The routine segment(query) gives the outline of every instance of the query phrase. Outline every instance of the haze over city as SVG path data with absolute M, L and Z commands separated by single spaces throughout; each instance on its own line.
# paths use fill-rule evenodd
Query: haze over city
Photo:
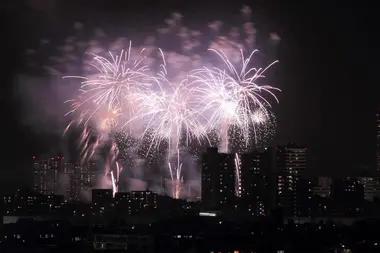
M 106 251 L 144 253 L 163 252 L 167 253 L 200 252 L 208 253 L 285 252 L 379 252 L 380 184 L 380 86 L 375 78 L 377 62 L 375 15 L 367 2 L 341 2 L 321 1 L 300 4 L 274 0 L 264 1 L 132 1 L 5 0 L 2 5 L 2 91 L 0 95 L 2 144 L 0 172 L 0 252 L 102 252 Z

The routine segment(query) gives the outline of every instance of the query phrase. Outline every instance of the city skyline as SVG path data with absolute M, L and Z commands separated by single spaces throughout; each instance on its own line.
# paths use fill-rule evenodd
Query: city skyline
M 270 15 L 274 13 L 278 14 L 274 5 L 268 4 L 267 6 L 257 5 L 261 12 L 265 12 L 264 17 L 268 20 L 273 16 L 273 26 L 277 26 L 281 39 L 279 51 L 280 66 L 274 77 L 276 85 L 284 91 L 280 94 L 281 104 L 275 108 L 278 119 L 277 136 L 277 143 L 286 143 L 292 141 L 310 147 L 310 163 L 313 171 L 324 173 L 331 170 L 335 174 L 351 173 L 360 169 L 374 166 L 375 140 L 374 119 L 378 89 L 377 85 L 371 85 L 369 77 L 362 79 L 363 87 L 359 91 L 353 88 L 358 79 L 352 70 L 360 62 L 367 62 L 366 53 L 349 53 L 350 57 L 354 56 L 354 60 L 349 61 L 344 65 L 333 55 L 338 54 L 344 58 L 343 52 L 350 47 L 349 43 L 355 43 L 363 38 L 364 34 L 354 38 L 355 42 L 337 38 L 331 37 L 333 29 L 325 25 L 328 21 L 324 21 L 314 29 L 304 23 L 302 28 L 299 21 L 301 15 L 290 18 L 283 15 Z M 50 142 L 47 147 L 56 145 L 59 136 L 49 137 L 36 135 L 33 129 L 22 125 L 22 114 L 14 115 L 14 109 L 20 110 L 14 101 L 12 95 L 12 100 L 8 102 L 6 108 L 12 108 L 9 112 L 12 124 L 7 127 L 9 133 L 14 133 L 15 141 L 9 144 L 12 152 L 4 152 L 6 161 L 17 154 L 18 159 L 12 160 L 24 160 L 23 164 L 18 162 L 14 169 L 7 165 L 7 178 L 4 183 L 11 181 L 18 183 L 24 179 L 18 179 L 15 171 L 28 173 L 27 164 L 30 157 L 38 152 L 38 146 L 43 146 L 45 142 Z M 25 31 L 26 24 L 21 19 L 20 30 L 16 35 L 20 38 L 29 38 Z M 330 69 L 323 78 L 318 76 L 319 66 L 323 66 L 328 63 L 326 68 Z M 319 38 L 332 39 L 332 43 L 322 42 L 317 42 Z M 312 47 L 306 49 L 297 47 L 297 43 L 305 46 L 311 43 Z M 335 24 L 341 26 L 341 30 L 347 29 L 351 25 Z M 360 102 L 354 102 L 357 97 L 366 97 Z M 24 45 L 20 45 L 15 51 L 21 51 Z M 38 37 L 45 32 L 39 30 L 39 34 L 33 37 Z M 291 35 L 294 31 L 296 35 L 293 39 Z M 284 21 L 283 26 L 279 25 L 280 21 Z M 340 12 L 340 17 L 347 15 Z M 321 31 L 326 27 L 331 30 Z M 22 57 L 15 57 L 14 62 Z M 15 36 L 8 38 L 13 41 Z M 255 13 L 255 6 L 251 7 Z M 289 10 L 295 7 L 289 6 Z M 13 90 L 11 84 L 9 90 Z
M 273 232 L 292 228 L 292 239 L 304 228 L 308 239 L 313 230 L 333 233 L 328 236 L 337 235 L 334 240 L 335 248 L 352 249 L 364 244 L 352 243 L 363 240 L 363 230 L 357 230 L 361 236 L 355 237 L 346 235 L 359 225 L 367 227 L 379 218 L 380 198 L 380 176 L 370 176 L 332 178 L 326 177 L 309 178 L 308 173 L 308 148 L 291 143 L 287 145 L 244 154 L 235 154 L 219 153 L 217 148 L 208 148 L 200 160 L 202 179 L 201 197 L 191 200 L 179 199 L 171 195 L 171 189 L 166 194 L 158 193 L 149 189 L 116 192 L 110 187 L 103 189 L 91 187 L 89 183 L 94 169 L 67 163 L 63 156 L 40 160 L 34 157 L 34 191 L 18 190 L 12 194 L 2 196 L 2 226 L 4 238 L 0 243 L 0 247 L 14 247 L 21 244 L 35 247 L 45 247 L 60 244 L 56 241 L 71 235 L 73 242 L 79 242 L 91 235 L 95 235 L 94 244 L 85 244 L 98 249 L 124 247 L 133 243 L 119 238 L 132 238 L 137 235 L 141 236 L 141 232 L 148 233 L 153 237 L 171 232 L 170 238 L 184 238 L 186 248 L 195 236 L 195 243 L 204 240 L 208 235 L 225 237 L 224 242 L 238 239 L 240 244 L 246 239 L 252 249 L 258 245 L 251 239 L 270 233 L 271 247 L 283 248 L 280 237 L 273 237 Z M 58 187 L 57 176 L 58 172 L 71 175 L 67 186 L 68 194 L 57 194 Z M 89 191 L 91 200 L 82 201 L 78 198 L 83 190 Z M 32 233 L 24 229 L 33 225 L 38 228 Z M 365 235 L 366 240 L 372 237 L 378 239 L 373 232 Z M 100 233 L 107 228 L 107 234 L 100 234 L 98 239 L 97 228 L 101 228 Z M 77 229 L 71 230 L 64 226 L 65 223 Z M 378 242 L 372 242 L 368 244 L 378 248 Z M 299 248 L 302 244 L 297 240 L 294 247 Z M 239 232 L 231 231 L 232 227 L 237 227 Z M 225 248 L 218 242 L 218 250 Z M 77 230 L 80 226 L 88 228 L 85 230 Z M 291 248 L 288 241 L 285 249 Z M 318 237 L 319 245 L 323 237 Z M 180 223 L 179 229 L 174 228 Z M 310 239 L 306 245 L 310 246 Z M 224 229 L 226 225 L 231 227 Z
M 134 214 L 141 215 L 138 210 L 145 210 L 144 201 L 148 201 L 146 206 L 156 206 L 150 211 L 157 209 L 156 198 L 163 204 L 159 209 L 163 211 L 167 201 L 183 205 L 185 212 L 187 203 L 192 206 L 201 213 L 213 213 L 217 215 L 233 215 L 249 217 L 257 217 L 272 216 L 280 210 L 284 217 L 335 217 L 373 215 L 380 198 L 380 176 L 375 172 L 371 175 L 362 175 L 355 177 L 344 176 L 339 178 L 323 177 L 315 177 L 308 175 L 308 169 L 307 148 L 291 143 L 287 145 L 244 154 L 233 154 L 219 153 L 217 148 L 210 148 L 203 154 L 199 165 L 201 172 L 200 185 L 201 189 L 199 195 L 190 198 L 180 191 L 178 197 L 173 195 L 170 188 L 163 191 L 148 187 L 139 189 L 121 190 L 115 193 L 110 185 L 99 184 L 104 178 L 102 171 L 96 176 L 95 163 L 81 166 L 69 163 L 62 157 L 58 157 L 42 160 L 35 158 L 33 181 L 33 187 L 29 190 L 18 190 L 12 194 L 4 196 L 4 201 L 9 217 L 14 212 L 26 215 L 26 212 L 38 212 L 42 210 L 45 212 L 62 212 L 59 206 L 77 205 L 81 202 L 82 209 L 78 206 L 78 211 L 85 212 L 84 207 L 91 203 L 95 209 L 103 215 L 117 212 L 121 215 L 133 216 L 130 209 L 132 207 Z M 36 211 L 31 206 L 33 201 L 42 203 L 36 205 Z M 54 209 L 51 206 L 49 211 L 49 205 L 55 205 Z M 238 161 L 240 167 L 235 167 Z M 64 183 L 62 176 L 66 179 Z
M 120 193 L 149 190 L 157 194 L 192 201 L 202 200 L 201 210 L 208 211 L 230 209 L 236 201 L 244 207 L 255 215 L 267 213 L 271 209 L 275 207 L 287 208 L 290 213 L 286 215 L 306 216 L 309 211 L 304 209 L 313 194 L 327 199 L 332 195 L 331 188 L 332 182 L 339 180 L 355 180 L 364 187 L 363 198 L 368 201 L 373 201 L 374 197 L 380 198 L 379 172 L 375 170 L 353 176 L 328 177 L 324 175 L 312 175 L 308 168 L 308 148 L 292 143 L 286 145 L 273 148 L 267 148 L 247 153 L 220 153 L 217 148 L 207 148 L 196 165 L 195 172 L 196 176 L 184 173 L 183 184 L 178 191 L 178 196 L 172 189 L 172 185 L 164 183 L 172 178 L 168 175 L 161 175 L 156 181 L 150 182 L 152 172 L 147 170 L 137 178 L 133 175 L 123 174 L 116 183 Z M 91 161 L 87 164 L 71 163 L 63 157 L 56 157 L 39 159 L 33 156 L 33 178 L 31 188 L 36 193 L 47 195 L 59 194 L 64 196 L 67 201 L 81 201 L 88 202 L 91 198 L 91 191 L 95 189 L 108 189 L 116 196 L 110 175 L 105 174 L 102 167 Z M 193 182 L 199 182 L 194 185 L 188 184 L 189 179 Z M 132 185 L 139 180 L 140 184 Z

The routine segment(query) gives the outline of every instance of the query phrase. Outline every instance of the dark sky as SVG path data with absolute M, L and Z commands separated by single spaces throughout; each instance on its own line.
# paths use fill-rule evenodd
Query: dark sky
M 279 96 L 281 102 L 275 109 L 279 123 L 277 131 L 277 142 L 282 143 L 293 141 L 309 147 L 310 155 L 310 167 L 315 174 L 335 174 L 352 173 L 364 168 L 373 166 L 375 141 L 374 122 L 374 110 L 379 99 L 379 82 L 375 77 L 377 52 L 375 48 L 378 30 L 375 26 L 375 16 L 368 1 L 343 1 L 339 4 L 326 0 L 293 4 L 273 0 L 271 1 L 251 1 L 250 5 L 259 24 L 278 33 L 282 37 L 278 52 L 279 64 L 276 71 L 275 84 L 283 91 Z M 0 184 L 2 189 L 23 184 L 32 175 L 30 166 L 26 165 L 39 146 L 48 139 L 33 134 L 31 130 L 21 124 L 18 102 L 13 99 L 13 79 L 22 67 L 22 55 L 27 43 L 44 36 L 47 30 L 58 30 L 76 20 L 84 21 L 96 18 L 97 9 L 126 18 L 137 15 L 156 18 L 161 22 L 174 10 L 184 14 L 185 19 L 198 19 L 219 13 L 228 16 L 228 10 L 238 12 L 242 4 L 234 1 L 230 4 L 222 4 L 228 1 L 189 1 L 185 4 L 177 4 L 185 1 L 58 1 L 30 0 L 28 1 L 9 1 L 8 8 L 3 9 L 5 13 L 1 38 L 3 42 L 2 65 L 3 76 L 1 98 L 3 118 L 2 124 L 3 144 Z M 81 2 L 82 7 L 73 8 L 73 2 Z

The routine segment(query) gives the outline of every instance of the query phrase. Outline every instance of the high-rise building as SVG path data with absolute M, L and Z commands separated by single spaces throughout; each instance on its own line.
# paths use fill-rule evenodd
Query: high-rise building
M 62 206 L 64 202 L 63 196 L 59 195 L 43 195 L 33 192 L 17 190 L 17 192 L 11 195 L 7 195 L 3 197 L 4 201 L 4 215 L 10 216 L 14 216 L 21 215 L 19 216 L 38 215 L 47 215 L 55 213 L 59 211 Z
M 36 159 L 36 157 L 33 157 L 33 190 L 37 193 L 45 195 L 53 195 L 57 193 L 58 189 L 59 172 L 61 167 L 64 162 L 64 158 L 62 157 L 51 158 L 43 159 Z
M 311 217 L 312 215 L 312 209 L 313 205 L 312 198 L 313 194 L 312 193 L 312 182 L 309 178 L 301 177 L 297 179 L 295 195 L 294 199 L 295 201 L 295 206 L 293 206 L 293 216 L 300 217 Z
M 235 208 L 235 198 L 236 200 L 235 191 L 235 154 L 218 153 L 218 148 L 210 148 L 202 155 L 202 185 L 201 200 L 202 210 L 215 211 L 226 210 L 231 210 Z
M 318 177 L 313 180 L 312 191 L 312 216 L 315 217 L 319 217 L 328 216 L 330 211 L 330 199 L 332 188 L 332 179 L 329 177 Z
M 78 201 L 91 198 L 91 189 L 97 185 L 96 178 L 97 176 L 96 165 L 93 161 L 83 165 L 75 164 L 68 161 L 63 157 L 58 157 L 53 158 L 41 159 L 33 158 L 33 188 L 35 192 L 45 195 L 49 195 L 60 194 L 64 195 L 67 200 L 74 201 Z
M 364 187 L 357 178 L 353 178 L 348 177 L 334 180 L 332 190 L 332 196 L 331 194 L 333 206 L 331 207 L 331 211 L 333 216 L 359 216 L 363 214 L 364 194 Z
M 374 201 L 375 198 L 379 198 L 380 194 L 380 178 L 376 177 L 359 177 L 358 179 L 361 184 L 363 185 L 364 191 L 364 199 L 367 201 Z
M 79 201 L 87 197 L 86 194 L 88 192 L 95 186 L 95 179 L 96 181 L 95 174 L 95 163 L 91 162 L 88 163 L 83 165 L 81 165 L 77 164 L 72 167 L 73 168 L 73 172 L 70 179 L 70 194 L 69 196 L 70 200 Z
M 110 212 L 111 207 L 113 202 L 113 193 L 112 189 L 92 189 L 92 207 L 93 215 L 96 216 L 102 216 Z
M 60 184 L 61 190 L 66 200 L 70 200 L 71 192 L 71 182 L 72 174 L 74 173 L 73 164 L 69 162 L 67 160 L 63 162 L 61 171 L 62 173 L 60 177 Z
M 329 198 L 331 194 L 332 179 L 329 177 L 318 177 L 314 183 L 312 191 L 313 193 L 313 195 L 316 195 L 325 198 Z
M 240 155 L 241 159 L 241 196 L 239 205 L 239 209 L 248 214 L 252 216 L 264 216 L 268 211 L 269 205 L 267 193 L 268 193 L 269 189 L 268 173 L 270 165 L 270 156 L 268 152 L 263 152 L 255 151 L 257 152 L 248 153 Z
M 312 186 L 311 181 L 306 179 L 307 161 L 307 148 L 298 146 L 292 143 L 285 146 L 278 147 L 276 151 L 276 180 L 277 184 L 276 189 L 276 203 L 279 208 L 281 208 L 285 216 L 290 216 L 297 217 L 310 215 L 305 211 L 311 210 L 311 204 Z
M 157 194 L 153 192 L 149 191 L 133 191 L 131 192 L 119 192 L 115 194 L 115 204 L 116 210 L 120 213 L 127 215 L 141 215 L 151 213 L 157 209 Z
M 377 171 L 380 171 L 380 107 L 378 107 L 376 117 L 376 135 L 377 139 L 376 148 L 376 161 Z
M 67 200 L 74 201 L 80 201 L 91 197 L 89 197 L 91 189 L 96 186 L 96 167 L 95 163 L 91 162 L 83 165 L 78 164 L 74 164 L 67 162 L 62 164 L 61 188 L 64 189 L 64 194 Z

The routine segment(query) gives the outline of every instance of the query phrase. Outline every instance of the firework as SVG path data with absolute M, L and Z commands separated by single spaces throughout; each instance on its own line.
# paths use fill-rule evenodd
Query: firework
M 183 136 L 187 145 L 191 139 L 196 139 L 200 141 L 203 137 L 207 139 L 207 132 L 199 120 L 200 114 L 195 103 L 193 98 L 196 94 L 196 90 L 189 85 L 188 76 L 185 77 L 177 83 L 173 83 L 167 78 L 168 74 L 164 53 L 160 50 L 163 60 L 162 69 L 158 74 L 156 78 L 156 86 L 151 89 L 147 89 L 136 95 L 135 102 L 139 108 L 134 119 L 130 122 L 137 121 L 141 121 L 145 122 L 145 129 L 143 136 L 150 132 L 151 143 L 148 151 L 154 146 L 158 147 L 162 140 L 168 140 L 168 166 L 172 183 L 172 194 L 173 198 L 179 198 L 183 181 L 181 173 L 182 169 L 182 164 L 179 159 L 179 152 L 181 139 Z M 177 165 L 170 164 L 170 157 L 177 153 Z
M 135 93 L 135 104 L 139 107 L 136 111 L 135 117 L 130 122 L 141 121 L 145 122 L 145 130 L 143 136 L 151 130 L 152 145 L 158 145 L 164 139 L 169 140 L 169 150 L 178 151 L 181 138 L 183 135 L 187 144 L 190 139 L 195 139 L 200 140 L 207 137 L 207 132 L 199 120 L 201 114 L 193 97 L 197 95 L 196 90 L 191 86 L 187 76 L 182 80 L 177 83 L 172 83 L 167 77 L 168 73 L 165 58 L 163 52 L 160 50 L 163 59 L 162 70 L 159 72 L 155 82 L 156 86 L 151 89 L 147 89 L 140 93 Z
M 66 76 L 63 78 L 78 78 L 82 80 L 78 96 L 74 99 L 65 102 L 71 104 L 71 110 L 65 115 L 76 113 L 77 115 L 76 120 L 72 121 L 66 128 L 65 133 L 75 122 L 77 126 L 83 125 L 79 143 L 81 160 L 82 164 L 90 160 L 94 154 L 96 150 L 104 140 L 108 139 L 108 135 L 113 129 L 117 128 L 119 124 L 123 119 L 130 118 L 133 113 L 133 108 L 134 104 L 133 100 L 134 94 L 150 85 L 150 75 L 148 75 L 148 67 L 142 63 L 144 58 L 142 55 L 144 48 L 137 57 L 133 57 L 131 53 L 131 42 L 127 51 L 123 51 L 118 55 L 114 55 L 110 52 L 110 60 L 98 55 L 93 54 L 93 62 L 90 64 L 93 68 L 94 72 L 86 76 Z M 112 141 L 110 150 L 107 156 L 106 173 L 108 173 L 116 160 L 117 159 L 118 151 L 114 141 Z M 111 172 L 112 181 L 115 182 L 115 176 Z M 94 126 L 97 130 L 94 134 Z
M 247 59 L 241 50 L 242 65 L 239 72 L 223 51 L 210 50 L 215 53 L 223 60 L 224 68 L 209 68 L 205 67 L 191 71 L 177 79 L 169 78 L 166 62 L 163 52 L 160 50 L 162 57 L 161 71 L 155 75 L 140 61 L 135 61 L 131 68 L 127 68 L 125 64 L 130 61 L 130 54 L 121 54 L 115 57 L 111 54 L 112 62 L 98 56 L 93 59 L 100 64 L 96 69 L 100 72 L 94 77 L 85 78 L 80 90 L 81 94 L 72 105 L 73 109 L 69 113 L 80 111 L 77 123 L 85 126 L 81 136 L 82 150 L 82 156 L 88 159 L 92 155 L 104 136 L 116 129 L 123 131 L 128 126 L 130 134 L 137 132 L 132 128 L 140 128 L 141 132 L 138 136 L 142 139 L 148 138 L 150 142 L 146 155 L 150 152 L 152 147 L 157 148 L 164 139 L 168 144 L 167 162 L 170 174 L 172 193 L 173 198 L 179 198 L 182 190 L 183 183 L 182 164 L 179 158 L 180 148 L 188 145 L 190 141 L 195 140 L 199 142 L 206 140 L 210 143 L 209 136 L 217 130 L 223 152 L 228 152 L 228 140 L 230 136 L 229 129 L 233 127 L 240 131 L 247 142 L 253 129 L 255 141 L 257 137 L 258 129 L 270 119 L 270 102 L 265 98 L 263 93 L 267 93 L 277 99 L 272 91 L 279 89 L 269 86 L 261 86 L 257 84 L 257 80 L 264 77 L 264 73 L 273 63 L 264 69 L 248 68 L 251 64 L 251 59 L 256 51 L 252 52 Z M 111 175 L 112 187 L 114 194 L 118 191 L 120 169 L 117 159 L 119 150 L 115 141 L 111 141 L 111 147 L 107 156 L 106 175 Z M 236 195 L 240 197 L 240 159 L 237 153 L 235 157 L 236 181 Z M 99 134 L 95 142 L 90 142 L 91 136 L 88 127 L 89 120 L 95 121 Z M 177 154 L 177 163 L 171 163 L 170 159 Z M 112 164 L 116 165 L 116 171 L 112 170 Z
M 97 116 L 106 121 L 106 127 L 111 123 L 107 121 L 108 117 L 103 114 L 109 114 L 126 117 L 133 115 L 133 94 L 141 92 L 139 91 L 151 85 L 151 78 L 148 72 L 149 70 L 147 66 L 142 64 L 144 58 L 142 55 L 144 48 L 135 60 L 131 55 L 131 42 L 127 51 L 123 51 L 118 55 L 114 55 L 109 51 L 111 61 L 99 55 L 93 55 L 93 63 L 89 64 L 94 68 L 95 73 L 87 76 L 66 76 L 63 78 L 76 78 L 84 80 L 81 84 L 79 91 L 80 95 L 74 99 L 65 101 L 71 104 L 71 109 L 66 115 L 80 111 L 79 120 L 87 124 L 93 117 Z M 111 124 L 115 124 L 116 120 L 114 117 Z M 103 123 L 100 124 L 104 127 Z
M 209 68 L 205 67 L 194 71 L 191 75 L 194 79 L 193 84 L 199 86 L 196 91 L 200 94 L 196 98 L 200 98 L 199 107 L 204 117 L 208 119 L 206 123 L 208 129 L 220 129 L 221 149 L 224 152 L 228 152 L 228 140 L 229 130 L 231 126 L 235 126 L 242 134 L 245 140 L 248 142 L 251 128 L 265 121 L 269 112 L 267 112 L 271 105 L 269 101 L 264 97 L 263 93 L 269 93 L 278 103 L 278 99 L 272 91 L 278 89 L 268 85 L 262 86 L 257 84 L 258 79 L 265 77 L 263 73 L 278 61 L 273 62 L 265 68 L 248 68 L 252 64 L 251 59 L 257 50 L 253 51 L 246 59 L 241 49 L 241 68 L 239 72 L 223 51 L 211 49 L 210 50 L 218 55 L 223 62 L 225 68 Z

